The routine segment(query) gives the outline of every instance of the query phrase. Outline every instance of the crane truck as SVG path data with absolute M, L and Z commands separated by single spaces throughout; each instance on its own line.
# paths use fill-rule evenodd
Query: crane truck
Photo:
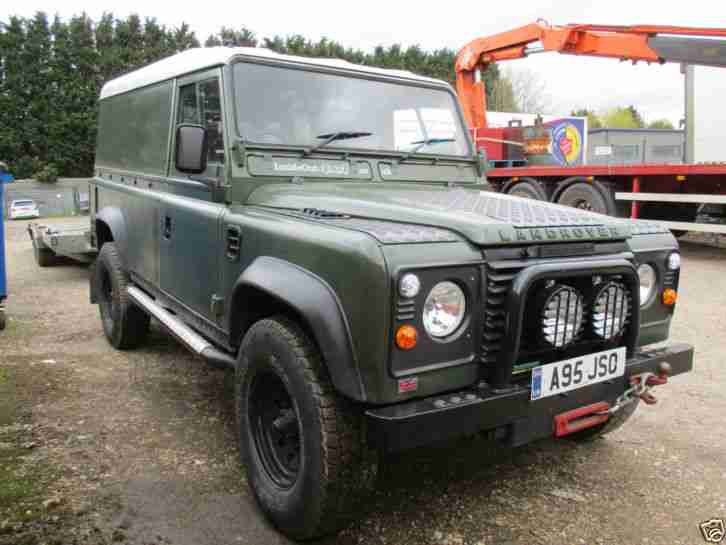
M 609 215 L 658 220 L 678 236 L 690 230 L 726 234 L 726 227 L 721 220 L 726 200 L 726 162 L 695 162 L 694 145 L 697 139 L 695 122 L 697 104 L 695 98 L 694 67 L 726 67 L 726 29 L 644 25 L 636 26 L 591 25 L 575 24 L 557 26 L 540 21 L 513 30 L 473 40 L 461 49 L 456 60 L 456 88 L 469 126 L 478 149 L 484 150 L 488 142 L 501 140 L 501 133 L 487 124 L 486 88 L 482 75 L 489 65 L 502 61 L 524 58 L 536 53 L 546 52 L 617 59 L 623 61 L 655 63 L 680 63 L 685 83 L 685 150 L 683 161 L 678 164 L 577 164 L 537 165 L 521 161 L 491 161 L 496 166 L 487 173 L 489 181 L 496 189 L 505 193 L 568 205 Z M 711 130 L 715 122 L 705 124 Z

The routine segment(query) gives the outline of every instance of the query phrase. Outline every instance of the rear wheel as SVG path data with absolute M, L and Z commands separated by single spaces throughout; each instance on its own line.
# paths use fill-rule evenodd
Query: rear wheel
M 126 289 L 130 283 L 128 275 L 123 268 L 118 251 L 114 243 L 105 243 L 99 253 L 94 272 L 96 289 L 100 314 L 105 335 L 112 346 L 118 349 L 131 349 L 139 346 L 145 341 L 149 331 L 150 319 L 149 315 L 131 302 Z
M 537 200 L 546 201 L 548 200 L 546 192 L 538 181 L 534 179 L 529 178 L 514 182 L 511 183 L 506 192 L 509 195 Z
M 241 458 L 247 469 L 248 482 L 262 510 L 275 526 L 295 539 L 309 539 L 336 531 L 354 514 L 356 504 L 365 487 L 363 456 L 364 446 L 361 428 L 362 415 L 350 403 L 335 393 L 316 347 L 298 325 L 282 316 L 258 321 L 245 335 L 240 351 L 236 390 L 238 426 Z
M 592 184 L 585 182 L 575 182 L 564 190 L 557 199 L 557 203 L 579 209 L 609 215 L 616 215 L 616 208 L 613 200 L 610 196 L 605 194 Z

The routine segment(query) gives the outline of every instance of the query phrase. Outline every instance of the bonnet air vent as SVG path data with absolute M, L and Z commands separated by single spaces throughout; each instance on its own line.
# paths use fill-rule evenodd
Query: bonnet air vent
M 310 217 L 320 219 L 345 219 L 350 217 L 350 216 L 340 213 L 323 210 L 315 208 L 306 208 L 302 210 L 303 214 Z

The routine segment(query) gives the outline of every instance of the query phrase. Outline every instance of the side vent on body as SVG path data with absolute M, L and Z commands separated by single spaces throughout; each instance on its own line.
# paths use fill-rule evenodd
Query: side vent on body
M 228 225 L 226 231 L 226 255 L 229 261 L 236 262 L 240 259 L 242 236 L 240 227 L 233 225 Z

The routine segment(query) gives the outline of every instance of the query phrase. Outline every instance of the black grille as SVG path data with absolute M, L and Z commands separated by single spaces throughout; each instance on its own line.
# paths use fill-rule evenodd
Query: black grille
M 512 281 L 524 267 L 505 263 L 488 263 L 486 267 L 486 294 L 481 351 L 481 362 L 488 366 L 496 364 L 498 356 L 501 350 L 506 326 L 506 299 L 511 287 Z
M 593 305 L 597 294 L 604 285 L 613 282 L 627 290 L 618 276 L 601 278 L 597 286 L 593 284 L 593 276 L 599 276 L 595 272 L 592 276 L 581 276 L 570 278 L 559 278 L 554 282 L 574 287 L 584 298 L 583 327 L 575 340 L 567 346 L 556 348 L 543 340 L 538 297 L 547 286 L 548 279 L 541 280 L 530 291 L 528 300 L 523 302 L 525 306 L 524 322 L 519 332 L 520 342 L 517 354 L 511 355 L 514 359 L 514 373 L 518 380 L 528 376 L 531 367 L 614 347 L 623 345 L 628 330 L 632 323 L 632 312 L 639 310 L 633 308 L 633 296 L 629 294 L 629 303 L 621 332 L 610 339 L 604 339 L 596 335 L 593 326 Z M 483 366 L 483 376 L 487 377 L 490 373 L 509 354 L 502 354 L 508 324 L 507 298 L 515 278 L 525 267 L 524 262 L 513 262 L 499 261 L 486 264 L 486 295 L 480 359 Z

